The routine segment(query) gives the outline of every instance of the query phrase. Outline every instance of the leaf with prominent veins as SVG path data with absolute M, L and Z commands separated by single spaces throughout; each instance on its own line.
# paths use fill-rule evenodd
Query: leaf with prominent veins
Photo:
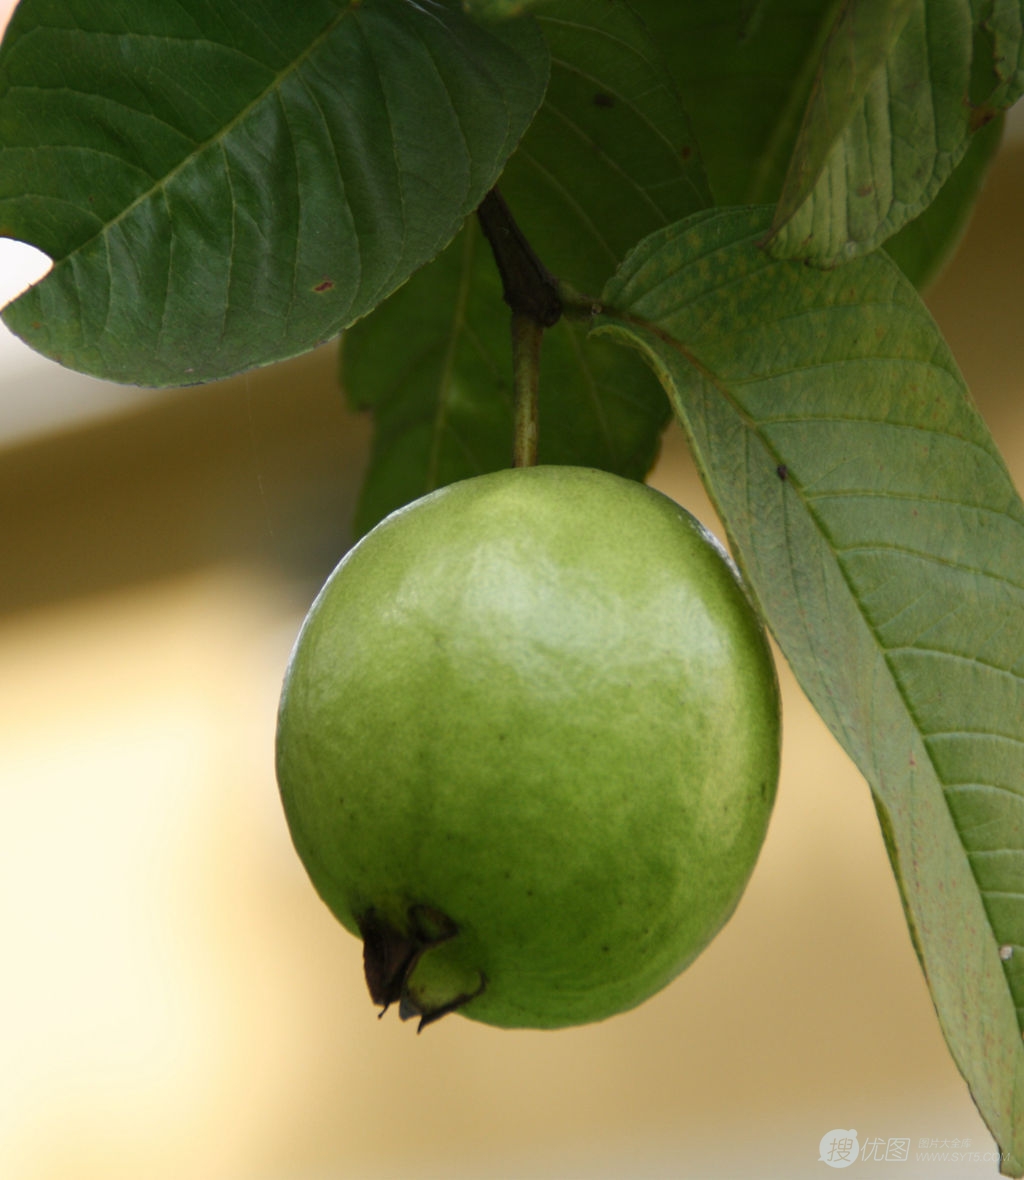
M 595 327 L 643 351 L 662 379 L 765 617 L 810 699 L 870 783 L 914 938 L 947 1042 L 1015 1176 L 1024 1164 L 1024 974 L 1018 965 L 1024 956 L 1024 506 L 930 315 L 899 269 L 880 253 L 828 272 L 771 257 L 759 248 L 771 211 L 761 208 L 709 212 L 650 235 L 607 285 Z
M 37 349 L 73 368 L 120 381 L 157 386 L 205 381 L 311 349 L 366 313 L 448 243 L 494 181 L 537 109 L 547 83 L 547 51 L 533 21 L 517 21 L 483 29 L 446 1 L 261 0 L 213 5 L 207 0 L 70 0 L 56 7 L 45 0 L 22 0 L 0 50 L 0 234 L 31 242 L 55 260 L 50 274 L 4 311 L 5 323 Z
M 933 200 L 965 154 L 975 132 L 1024 93 L 1024 15 L 1019 4 L 986 0 L 847 0 L 839 8 L 825 48 L 771 228 L 771 250 L 778 257 L 802 258 L 827 267 L 875 249 L 919 214 Z

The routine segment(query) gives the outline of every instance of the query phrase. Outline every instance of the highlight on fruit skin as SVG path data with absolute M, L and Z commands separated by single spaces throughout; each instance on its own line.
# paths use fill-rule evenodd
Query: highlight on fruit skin
M 778 687 L 766 638 L 734 565 L 713 537 L 683 508 L 645 485 L 591 469 L 545 466 L 501 471 L 445 487 L 392 514 L 357 544 L 330 575 L 303 624 L 286 673 L 278 720 L 276 771 L 293 842 L 320 896 L 349 931 L 361 938 L 371 999 L 425 1025 L 452 1011 L 497 1026 L 552 1028 L 600 1020 L 634 1007 L 672 981 L 714 937 L 735 909 L 762 846 L 777 789 L 780 735 Z

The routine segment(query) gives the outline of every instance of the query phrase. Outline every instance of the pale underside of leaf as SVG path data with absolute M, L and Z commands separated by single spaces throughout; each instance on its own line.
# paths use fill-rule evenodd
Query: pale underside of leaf
M 935 199 L 919 216 L 886 241 L 884 248 L 920 291 L 927 291 L 953 255 L 967 228 L 977 200 L 1001 144 L 1006 118 L 1001 115 L 973 135 L 968 150 Z
M 845 5 L 826 49 L 772 224 L 771 247 L 775 256 L 807 259 L 821 265 L 833 265 L 875 249 L 928 206 L 963 157 L 974 133 L 1019 97 L 1024 87 L 1021 56 L 1021 6 L 1001 4 L 998 21 L 979 0 L 915 0 L 890 6 L 894 18 L 879 36 L 863 38 L 873 52 L 862 54 L 854 70 L 840 50 L 844 44 L 859 45 L 858 15 L 866 5 Z M 872 0 L 883 9 L 887 0 Z
M 837 139 L 849 125 L 861 106 L 873 81 L 886 62 L 917 0 L 851 0 L 838 6 L 820 55 L 812 88 L 794 148 L 776 219 L 783 222 L 807 195 L 821 173 Z
M 4 311 L 6 323 L 35 347 L 72 367 L 118 380 L 155 385 L 207 380 L 310 349 L 365 313 L 445 245 L 494 180 L 539 105 L 547 77 L 547 53 L 533 22 L 511 22 L 485 31 L 446 2 L 316 0 L 298 10 L 280 0 L 216 9 L 194 0 L 170 8 L 151 0 L 136 6 L 128 29 L 114 0 L 91 6 L 88 18 L 57 29 L 45 23 L 43 0 L 25 0 L 0 54 L 0 232 L 32 242 L 56 259 L 48 277 Z
M 808 695 L 870 783 L 925 974 L 951 1051 L 1016 1175 L 1024 1163 L 1022 1016 L 1024 1008 L 1024 736 L 1024 509 L 941 337 L 910 285 L 884 256 L 875 255 L 829 273 L 771 258 L 757 248 L 769 212 L 741 210 L 695 217 L 644 242 L 608 285 L 598 327 L 641 349 L 658 372 L 685 427 L 740 562 L 770 625 Z

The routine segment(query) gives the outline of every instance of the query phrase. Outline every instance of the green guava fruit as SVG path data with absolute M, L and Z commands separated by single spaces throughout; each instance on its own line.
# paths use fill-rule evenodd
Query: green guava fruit
M 771 652 L 736 571 L 716 541 L 684 509 L 647 486 L 593 469 L 541 466 L 483 475 L 439 490 L 389 516 L 352 549 L 324 585 L 302 628 L 286 673 L 277 733 L 277 774 L 293 841 L 319 894 L 345 927 L 363 938 L 367 982 L 374 1001 L 427 1023 L 450 1011 L 503 1027 L 558 1027 L 599 1020 L 631 1008 L 666 985 L 708 944 L 733 911 L 754 867 L 772 810 L 779 767 L 779 701 Z

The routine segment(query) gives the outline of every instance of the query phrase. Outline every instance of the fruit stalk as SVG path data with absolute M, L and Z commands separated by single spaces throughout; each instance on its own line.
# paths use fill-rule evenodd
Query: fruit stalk
M 556 324 L 563 311 L 557 282 L 535 253 L 498 190 L 492 189 L 478 208 L 478 220 L 491 248 L 502 282 L 504 300 L 513 313 L 511 323 L 514 383 L 514 422 L 513 465 L 519 467 L 536 466 L 538 454 L 538 399 L 541 344 L 544 330 Z
M 513 467 L 536 466 L 538 454 L 539 384 L 540 354 L 544 329 L 528 316 L 520 313 L 512 313 L 513 370 L 514 376 L 514 414 Z

